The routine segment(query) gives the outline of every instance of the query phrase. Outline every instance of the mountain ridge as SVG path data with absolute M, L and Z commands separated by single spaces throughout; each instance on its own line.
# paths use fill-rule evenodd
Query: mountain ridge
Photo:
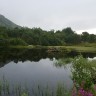
M 5 16 L 0 14 L 0 26 L 6 27 L 9 28 L 16 28 L 16 27 L 20 28 L 21 27 L 10 20 L 5 17 Z

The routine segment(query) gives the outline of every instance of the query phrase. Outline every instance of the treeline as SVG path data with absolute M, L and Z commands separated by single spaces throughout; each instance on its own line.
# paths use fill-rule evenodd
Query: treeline
M 92 34 L 90 34 L 87 32 L 83 32 L 82 34 L 78 34 L 69 27 L 62 30 L 61 31 L 59 30 L 55 32 L 53 31 L 55 30 L 47 31 L 43 30 L 40 28 L 31 28 L 33 29 L 27 28 L 19 28 L 9 29 L 5 27 L 0 27 L 0 46 L 18 45 L 42 45 L 46 46 L 50 45 L 54 46 L 63 45 L 73 45 L 83 43 L 87 43 L 85 42 L 92 43 L 96 43 L 96 35 Z

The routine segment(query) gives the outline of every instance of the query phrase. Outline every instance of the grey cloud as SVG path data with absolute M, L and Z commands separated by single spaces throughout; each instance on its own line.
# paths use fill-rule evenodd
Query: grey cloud
M 40 27 L 44 29 L 50 30 L 51 29 L 61 29 L 65 27 L 69 26 L 76 30 L 79 30 L 91 28 L 95 28 L 96 26 L 96 7 L 96 0 L 0 0 L 0 14 L 6 15 L 4 16 L 8 18 L 18 24 L 23 26 L 34 27 Z

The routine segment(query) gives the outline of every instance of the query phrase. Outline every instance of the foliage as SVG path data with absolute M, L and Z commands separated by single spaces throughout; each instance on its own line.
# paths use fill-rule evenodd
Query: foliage
M 56 67 L 60 67 L 64 66 L 66 69 L 66 65 L 71 63 L 73 59 L 71 58 L 62 58 L 58 60 L 54 62 L 54 63 Z
M 66 28 L 60 31 L 61 30 L 59 30 L 55 32 L 53 30 L 49 31 L 42 30 L 41 28 L 32 28 L 32 29 L 23 27 L 21 28 L 7 29 L 9 28 L 4 27 L 0 27 L 0 39 L 4 39 L 5 40 L 7 39 L 8 41 L 12 40 L 13 43 L 13 39 L 15 40 L 14 43 L 16 41 L 15 39 L 20 39 L 21 42 L 21 40 L 29 45 L 41 45 L 45 46 L 44 45 L 48 46 L 51 45 L 49 46 L 65 45 L 73 45 L 83 43 L 89 42 L 90 43 L 95 43 L 96 41 L 96 35 L 87 33 L 88 32 L 84 32 L 80 35 L 76 33 L 69 27 Z
M 26 93 L 22 93 L 21 96 L 28 96 L 28 94 Z
M 57 96 L 71 96 L 71 92 L 66 90 L 64 87 L 65 86 L 60 84 L 57 86 L 56 95 Z
M 75 83 L 75 88 L 76 86 L 77 90 L 81 91 L 79 93 L 81 92 L 81 95 L 79 96 L 93 96 L 91 93 L 95 94 L 96 95 L 94 92 L 95 89 L 96 91 L 96 89 L 93 88 L 94 85 L 95 87 L 96 81 L 96 60 L 90 60 L 86 59 L 81 56 L 78 57 L 77 57 L 73 60 L 72 75 L 73 80 Z M 83 95 L 85 94 L 91 94 L 90 95 Z
M 12 38 L 14 39 L 10 39 L 10 44 L 13 45 L 27 45 L 27 43 L 21 39 L 17 38 Z

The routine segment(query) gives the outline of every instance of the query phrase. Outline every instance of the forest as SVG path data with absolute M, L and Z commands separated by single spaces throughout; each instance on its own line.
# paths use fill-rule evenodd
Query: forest
M 24 27 L 19 28 L 17 27 L 13 29 L 12 28 L 0 27 L 0 46 L 7 46 L 14 45 L 12 46 L 19 45 L 35 45 L 50 46 L 58 46 L 73 45 L 88 43 L 96 43 L 96 35 L 94 34 L 90 34 L 87 32 L 82 32 L 82 34 L 78 34 L 69 27 L 65 28 L 62 30 L 56 30 L 58 31 L 51 30 L 49 31 L 43 30 L 40 28 L 31 28 L 33 29 Z

